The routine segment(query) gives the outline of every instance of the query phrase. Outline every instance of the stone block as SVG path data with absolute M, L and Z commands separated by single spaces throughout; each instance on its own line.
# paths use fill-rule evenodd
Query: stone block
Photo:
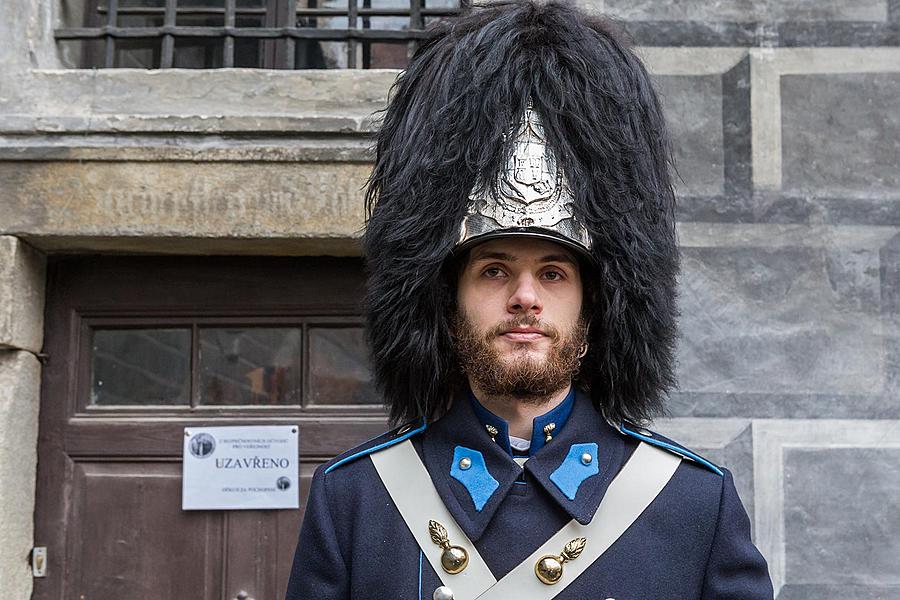
M 821 594 L 817 598 L 867 598 L 866 593 L 894 591 L 881 597 L 900 597 L 900 469 L 900 447 L 881 448 L 784 448 L 784 480 L 786 581 L 790 587 L 800 586 L 791 598 L 813 598 L 802 593 L 805 586 L 814 586 Z M 858 592 L 845 595 L 846 589 L 859 587 Z
M 55 46 L 52 34 L 54 8 L 45 3 L 32 0 L 6 0 L 0 4 L 0 38 L 4 41 L 2 49 L 4 68 L 0 74 L 0 80 L 4 84 L 10 83 L 9 77 L 35 67 L 37 61 L 47 64 L 54 60 Z M 0 98 L 0 105 L 11 94 L 18 95 L 16 90 L 10 90 L 7 85 L 3 85 L 4 90 Z
M 763 22 L 800 21 L 869 21 L 884 22 L 888 17 L 888 0 L 862 0 L 857 2 L 850 0 L 766 0 L 751 2 L 743 0 L 726 0 L 718 2 L 705 2 L 701 0 L 669 0 L 661 2 L 656 0 L 604 0 L 603 9 L 607 14 L 629 21 Z
M 682 392 L 771 393 L 881 393 L 884 381 L 884 364 L 878 312 L 879 276 L 877 250 L 818 247 L 744 247 L 714 248 L 685 248 L 681 284 L 682 336 L 679 348 L 680 382 Z
M 881 247 L 879 254 L 880 261 L 881 299 L 882 325 L 884 340 L 884 350 L 886 369 L 886 376 L 885 393 L 888 397 L 896 399 L 900 393 L 900 232 Z M 868 413 L 871 418 L 882 418 L 886 416 L 876 413 Z
M 900 73 L 860 73 L 788 75 L 781 76 L 782 152 L 783 189 L 788 193 L 851 198 L 900 198 Z
M 724 187 L 723 91 L 721 74 L 692 76 L 684 75 L 656 76 L 655 81 L 667 119 L 671 137 L 674 143 L 675 158 L 680 180 L 675 180 L 678 194 L 694 196 L 713 196 L 722 194 Z
M 680 223 L 679 235 L 683 251 L 683 267 L 680 281 L 681 335 L 678 351 L 679 387 L 671 396 L 670 415 L 680 417 L 829 418 L 900 418 L 900 405 L 895 401 L 900 387 L 900 279 L 900 255 L 896 249 L 900 236 L 896 227 L 820 227 L 767 224 L 745 225 L 734 224 Z
M 0 350 L 0 442 L 0 546 L 0 579 L 3 583 L 4 594 L 11 598 L 31 598 L 32 577 L 28 559 L 33 543 L 33 527 L 35 496 L 40 378 L 40 364 L 33 354 L 22 351 Z
M 757 544 L 768 561 L 777 597 L 801 600 L 851 598 L 857 600 L 900 597 L 900 555 L 897 544 L 900 539 L 900 476 L 896 468 L 900 453 L 896 438 L 900 420 L 855 419 L 851 420 L 812 419 L 782 419 L 753 421 Z
M 19 348 L 39 352 L 42 346 L 45 279 L 46 270 L 45 259 L 42 255 L 16 237 L 0 235 L 0 348 Z

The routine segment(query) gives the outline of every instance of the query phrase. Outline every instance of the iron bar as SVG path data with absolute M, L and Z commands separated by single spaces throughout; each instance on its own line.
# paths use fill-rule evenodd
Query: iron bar
M 277 68 L 277 45 L 282 36 L 277 36 L 275 40 L 266 39 L 262 43 L 262 67 L 268 69 Z M 265 0 L 266 12 L 265 18 L 263 23 L 265 28 L 277 28 L 282 24 L 281 15 L 279 11 L 279 7 L 282 3 L 278 0 Z
M 296 43 L 295 38 L 288 36 L 284 42 L 283 54 L 284 53 L 283 67 L 287 69 L 295 69 L 296 47 Z M 288 27 L 296 27 L 297 23 L 297 0 L 286 0 L 287 5 L 286 10 L 285 25 Z
M 264 7 L 239 7 L 236 0 L 225 0 L 216 7 L 192 6 L 179 6 L 179 0 L 165 0 L 163 7 L 119 6 L 121 0 L 107 0 L 106 4 L 95 9 L 100 21 L 89 21 L 90 26 L 58 28 L 53 32 L 57 40 L 78 41 L 101 40 L 105 42 L 101 54 L 93 56 L 88 66 L 117 67 L 117 53 L 124 43 L 118 40 L 145 40 L 144 45 L 153 45 L 159 53 L 158 68 L 172 68 L 179 56 L 180 40 L 187 38 L 215 38 L 214 44 L 221 40 L 222 50 L 221 66 L 233 68 L 245 46 L 237 40 L 254 40 L 260 43 L 259 68 L 301 68 L 312 63 L 296 64 L 298 43 L 304 43 L 304 53 L 315 52 L 315 64 L 321 66 L 323 49 L 315 47 L 315 42 L 344 42 L 346 46 L 346 67 L 370 68 L 376 56 L 372 43 L 406 43 L 412 54 L 417 41 L 425 37 L 425 24 L 429 18 L 453 17 L 469 4 L 469 0 L 460 0 L 459 8 L 428 8 L 425 0 L 411 0 L 408 8 L 372 8 L 372 0 L 349 0 L 343 8 L 322 7 L 319 0 L 267 0 Z M 372 19 L 376 17 L 404 17 L 409 19 L 408 29 L 372 29 Z M 343 18 L 347 18 L 347 27 L 318 28 L 321 19 Z M 119 21 L 126 16 L 130 17 L 139 26 L 120 26 Z M 213 24 L 191 25 L 199 19 Z M 211 67 L 220 66 L 214 57 Z M 261 26 L 251 26 L 258 21 Z
M 409 30 L 421 30 L 423 27 L 424 20 L 421 13 L 425 2 L 425 0 L 410 0 L 410 19 Z M 407 58 L 410 59 L 414 54 L 416 46 L 415 42 L 411 41 L 407 44 Z
M 223 53 L 223 67 L 228 68 L 234 67 L 234 53 L 235 41 L 233 35 L 225 34 L 224 38 Z M 236 0 L 225 0 L 225 4 L 224 25 L 226 29 L 235 28 L 235 18 Z
M 214 7 L 177 7 L 176 11 L 178 16 L 214 16 L 226 14 L 226 8 Z M 165 7 L 118 7 L 117 11 L 119 15 L 144 16 L 165 16 Z M 347 10 L 339 8 L 304 8 L 298 7 L 295 12 L 299 16 L 333 16 L 337 17 L 347 15 Z M 377 8 L 359 8 L 357 12 L 359 16 L 409 16 L 409 11 L 405 9 Z M 420 14 L 424 17 L 441 17 L 454 16 L 459 13 L 459 9 L 451 8 L 420 8 Z M 235 16 L 263 16 L 267 13 L 265 8 L 243 8 L 235 7 Z M 107 8 L 101 6 L 97 11 L 102 16 L 109 12 Z
M 371 43 L 364 43 L 362 46 L 362 67 L 366 69 L 371 67 Z M 362 29 L 367 30 L 371 29 L 370 17 L 367 15 L 361 14 L 362 24 Z M 371 8 L 371 0 L 363 0 L 363 9 Z
M 162 46 L 160 68 L 171 68 L 174 63 L 174 44 L 175 38 L 173 33 L 164 33 L 162 42 Z M 165 8 L 164 29 L 171 30 L 176 28 L 176 22 L 177 14 L 176 12 L 177 0 L 166 0 Z
M 115 51 L 116 49 L 115 38 L 111 36 L 106 36 L 105 41 L 105 56 L 104 63 L 106 68 L 113 68 L 115 65 Z M 109 5 L 107 27 L 118 27 L 117 19 L 118 11 L 118 0 L 109 0 Z
M 347 14 L 348 20 L 348 28 L 352 30 L 357 30 L 358 14 L 358 0 L 348 0 L 348 10 Z M 357 41 L 350 37 L 347 41 L 347 68 L 356 68 L 356 55 Z
M 229 28 L 217 26 L 175 26 L 177 27 L 93 28 L 64 28 L 56 31 L 56 38 L 62 40 L 95 39 L 110 36 L 116 38 L 153 38 L 169 36 L 184 37 L 218 37 L 229 35 L 238 38 L 249 38 L 272 39 L 282 37 L 290 37 L 296 40 L 308 40 L 339 41 L 350 38 L 357 40 L 386 41 L 404 41 L 411 38 L 422 39 L 427 35 L 425 31 L 394 30 L 330 29 L 237 27 Z

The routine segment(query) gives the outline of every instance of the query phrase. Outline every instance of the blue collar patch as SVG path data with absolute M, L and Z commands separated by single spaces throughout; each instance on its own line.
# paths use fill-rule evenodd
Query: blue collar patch
M 578 489 L 585 480 L 599 473 L 598 458 L 598 444 L 594 443 L 572 444 L 567 455 L 558 468 L 548 477 L 570 501 L 575 499 Z
M 476 509 L 479 513 L 499 486 L 498 482 L 488 471 L 483 454 L 479 451 L 461 446 L 456 446 L 451 467 L 450 475 L 464 486 L 469 493 Z

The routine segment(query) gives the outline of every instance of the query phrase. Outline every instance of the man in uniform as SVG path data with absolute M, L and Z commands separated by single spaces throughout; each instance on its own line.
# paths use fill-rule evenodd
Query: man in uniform
M 375 377 L 398 428 L 342 455 L 316 470 L 288 588 L 287 600 L 404 599 L 517 599 L 762 600 L 774 597 L 765 562 L 750 540 L 749 522 L 728 471 L 645 428 L 674 383 L 675 283 L 678 264 L 669 142 L 658 100 L 643 65 L 608 25 L 567 5 L 524 2 L 480 7 L 431 31 L 396 84 L 377 140 L 376 161 L 367 192 L 368 332 Z

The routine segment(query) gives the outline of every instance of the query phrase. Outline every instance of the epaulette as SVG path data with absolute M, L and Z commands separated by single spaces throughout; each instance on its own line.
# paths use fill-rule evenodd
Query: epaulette
M 424 418 L 403 425 L 369 440 L 337 457 L 332 464 L 325 469 L 325 475 L 336 469 L 359 458 L 366 456 L 397 444 L 418 434 L 423 432 L 427 426 Z
M 681 456 L 707 468 L 711 471 L 721 476 L 725 476 L 722 470 L 711 462 L 679 444 L 645 428 L 640 428 L 628 423 L 621 423 L 618 428 L 622 433 L 638 439 L 649 444 L 666 450 Z

